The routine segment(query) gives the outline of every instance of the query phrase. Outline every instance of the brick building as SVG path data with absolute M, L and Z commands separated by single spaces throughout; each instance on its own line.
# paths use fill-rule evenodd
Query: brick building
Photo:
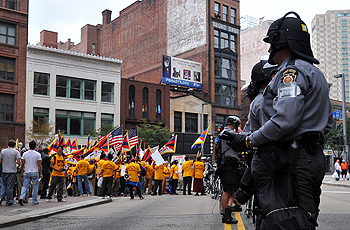
M 228 115 L 240 115 L 241 106 L 240 81 L 239 35 L 240 29 L 239 24 L 239 0 L 218 0 L 214 1 L 198 0 L 187 1 L 183 0 L 145 0 L 135 2 L 120 12 L 120 16 L 112 20 L 112 13 L 109 9 L 102 12 L 102 24 L 95 25 L 85 25 L 81 30 L 81 42 L 75 45 L 69 40 L 64 43 L 59 43 L 57 47 L 75 51 L 118 58 L 123 60 L 122 69 L 122 78 L 131 79 L 136 81 L 160 84 L 162 79 L 162 54 L 202 63 L 202 87 L 200 91 L 190 89 L 190 94 L 194 95 L 200 99 L 203 104 L 208 103 L 210 108 L 211 133 L 218 128 L 223 126 Z M 170 105 L 175 99 L 177 104 L 186 103 L 187 97 L 178 97 L 184 93 L 189 94 L 188 88 L 170 87 Z M 185 122 L 185 133 L 200 133 L 203 131 L 199 128 L 186 127 L 200 124 L 201 114 L 196 111 L 192 121 Z M 174 117 L 170 117 L 170 122 L 180 122 Z M 173 124 L 169 127 L 179 126 L 179 124 Z M 190 111 L 175 111 L 182 113 Z M 175 114 L 173 110 L 169 114 Z
M 24 141 L 25 133 L 25 94 L 26 80 L 26 53 L 28 22 L 28 0 L 2 0 L 0 3 L 0 134 L 0 148 L 6 147 L 9 139 L 14 139 L 18 138 L 20 141 Z

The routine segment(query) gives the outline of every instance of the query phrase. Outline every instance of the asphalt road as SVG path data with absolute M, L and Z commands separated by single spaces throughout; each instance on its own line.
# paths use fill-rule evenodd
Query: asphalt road
M 134 201 L 124 197 L 116 198 L 110 203 L 89 208 L 72 211 L 44 219 L 11 227 L 10 229 L 66 229 L 118 229 L 127 230 L 131 229 L 136 230 L 140 229 L 147 230 L 170 230 L 175 229 L 180 230 L 184 229 L 189 230 L 223 229 L 254 230 L 251 217 L 248 219 L 244 213 L 237 213 L 236 217 L 240 220 L 239 225 L 226 226 L 221 223 L 221 218 L 218 207 L 218 201 L 212 199 L 208 196 L 198 196 L 200 197 L 179 195 L 177 196 L 164 195 L 160 196 L 146 196 L 144 200 L 135 199 Z M 348 230 L 350 222 L 350 189 L 341 187 L 327 186 L 324 185 L 321 200 L 321 211 L 319 219 L 320 226 L 317 230 Z

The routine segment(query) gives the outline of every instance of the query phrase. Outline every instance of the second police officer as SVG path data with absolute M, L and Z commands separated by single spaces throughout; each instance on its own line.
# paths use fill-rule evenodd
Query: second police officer
M 257 196 L 262 215 L 259 229 L 271 229 L 276 226 L 282 229 L 315 229 L 317 225 L 322 181 L 325 173 L 325 158 L 323 154 L 324 135 L 329 131 L 333 123 L 331 103 L 329 97 L 329 89 L 328 84 L 322 72 L 312 64 L 320 64 L 313 56 L 310 44 L 310 36 L 306 25 L 295 12 L 290 12 L 271 24 L 264 41 L 270 44 L 269 55 L 269 62 L 280 66 L 278 72 L 269 84 L 264 93 L 262 105 L 263 112 L 262 127 L 248 135 L 225 133 L 221 138 L 230 139 L 232 148 L 238 151 L 246 150 L 248 148 L 258 147 L 258 156 L 261 161 L 252 162 L 252 174 L 258 189 Z M 292 13 L 297 17 L 286 17 Z

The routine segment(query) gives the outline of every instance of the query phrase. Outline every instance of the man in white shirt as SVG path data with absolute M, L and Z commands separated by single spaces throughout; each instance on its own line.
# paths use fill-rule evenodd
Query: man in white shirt
M 33 190 L 32 194 L 33 200 L 33 204 L 39 204 L 37 197 L 38 193 L 38 187 L 39 177 L 41 180 L 42 176 L 41 154 L 36 151 L 35 150 L 36 146 L 36 142 L 32 140 L 29 144 L 29 146 L 30 150 L 24 153 L 22 157 L 21 171 L 21 175 L 23 178 L 23 171 L 25 166 L 24 181 L 19 201 L 18 203 L 22 206 L 23 206 L 23 199 L 25 198 L 26 192 L 29 187 L 31 182 L 33 183 Z

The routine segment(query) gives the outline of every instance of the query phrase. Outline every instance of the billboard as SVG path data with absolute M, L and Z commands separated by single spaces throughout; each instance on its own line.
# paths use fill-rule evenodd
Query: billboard
M 202 64 L 200 63 L 187 60 L 169 56 L 163 55 L 163 71 L 162 82 L 166 84 L 182 86 L 191 88 L 202 89 Z

